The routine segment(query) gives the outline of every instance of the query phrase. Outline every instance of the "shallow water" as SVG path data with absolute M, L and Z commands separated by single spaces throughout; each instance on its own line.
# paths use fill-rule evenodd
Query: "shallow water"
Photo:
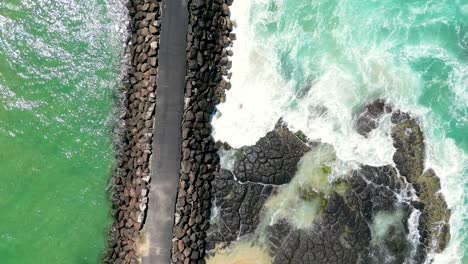
M 395 0 L 383 1 L 333 0 L 329 1 L 275 0 L 253 0 L 249 1 L 235 1 L 231 10 L 236 24 L 237 39 L 234 43 L 232 88 L 227 94 L 227 101 L 218 107 L 219 113 L 214 121 L 215 138 L 227 142 L 234 147 L 253 144 L 268 131 L 272 129 L 279 118 L 283 118 L 293 130 L 302 130 L 310 139 L 318 139 L 333 146 L 339 163 L 346 164 L 345 169 L 360 163 L 376 166 L 391 164 L 394 150 L 389 132 L 390 123 L 387 119 L 365 139 L 353 129 L 353 116 L 360 107 L 377 98 L 383 98 L 397 108 L 410 112 L 418 118 L 424 130 L 427 148 L 426 167 L 432 167 L 441 179 L 442 191 L 452 212 L 451 223 L 452 240 L 448 248 L 441 254 L 436 254 L 434 263 L 468 263 L 468 241 L 468 197 L 464 196 L 468 187 L 468 2 L 459 0 L 431 1 L 407 1 Z
M 8 0 L 0 2 L 0 149 L 0 211 L 0 263 L 10 264 L 22 263 L 98 263 L 106 244 L 106 234 L 111 221 L 106 189 L 114 160 L 112 145 L 112 131 L 115 96 L 118 91 L 120 68 L 120 56 L 123 52 L 125 8 L 119 0 L 96 0 L 83 2 L 75 0 L 48 1 L 44 0 Z

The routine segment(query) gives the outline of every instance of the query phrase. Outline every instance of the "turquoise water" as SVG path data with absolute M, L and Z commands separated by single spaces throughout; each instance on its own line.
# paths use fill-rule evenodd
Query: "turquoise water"
M 108 198 L 106 189 L 114 161 L 112 145 L 112 130 L 115 96 L 119 84 L 120 56 L 123 50 L 122 39 L 124 35 L 119 30 L 123 7 L 118 1 L 106 0 L 81 1 L 8 0 L 0 2 L 0 149 L 0 211 L 0 264 L 52 263 L 98 263 L 106 244 L 106 233 L 111 223 Z
M 235 1 L 232 10 L 238 40 L 234 44 L 232 88 L 227 94 L 227 102 L 219 107 L 220 116 L 214 120 L 215 137 L 237 147 L 252 144 L 274 126 L 280 116 L 294 129 L 301 129 L 307 136 L 333 145 L 341 162 L 352 165 L 357 164 L 383 165 L 392 163 L 393 147 L 389 132 L 389 122 L 383 124 L 367 139 L 357 134 L 353 127 L 353 116 L 360 107 L 376 98 L 383 98 L 400 109 L 411 112 L 421 122 L 428 147 L 426 157 L 426 167 L 433 167 L 441 179 L 442 189 L 448 204 L 452 209 L 451 227 L 452 241 L 443 253 L 434 255 L 434 263 L 468 263 L 468 198 L 465 194 L 468 188 L 468 2 L 460 0 L 420 1 L 389 0 L 383 1 L 339 0 L 321 1 L 317 0 L 254 0 L 250 1 Z

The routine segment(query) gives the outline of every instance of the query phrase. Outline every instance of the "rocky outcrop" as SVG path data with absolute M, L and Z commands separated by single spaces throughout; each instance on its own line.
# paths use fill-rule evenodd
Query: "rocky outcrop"
M 267 247 L 274 263 L 346 263 L 399 263 L 408 256 L 410 248 L 407 238 L 408 230 L 400 228 L 407 221 L 410 207 L 398 202 L 397 194 L 403 193 L 407 189 L 407 184 L 399 178 L 396 170 L 390 166 L 377 167 L 363 166 L 340 181 L 331 183 L 330 193 L 326 194 L 309 191 L 309 193 L 300 192 L 296 193 L 303 200 L 312 201 L 316 198 L 320 199 L 321 206 L 318 217 L 311 226 L 300 228 L 293 226 L 286 218 L 266 227 Z M 271 221 L 265 218 L 265 203 L 278 192 L 280 186 L 252 182 L 242 183 L 235 179 L 231 172 L 222 169 L 219 176 L 213 181 L 213 201 L 215 215 L 207 239 L 209 249 L 229 247 L 230 243 L 240 238 L 246 238 L 259 235 L 256 231 L 261 221 Z M 384 245 L 373 246 L 371 232 L 371 226 L 375 216 L 379 212 L 401 213 L 400 225 L 396 224 L 389 229 L 382 239 Z M 390 256 L 394 258 L 394 262 L 383 261 Z
M 237 181 L 231 172 L 222 168 L 212 184 L 213 194 L 212 202 L 214 207 L 213 224 L 210 226 L 206 240 L 207 242 L 207 251 L 217 248 L 229 246 L 230 243 L 245 235 L 253 233 L 257 227 L 262 217 L 261 212 L 265 203 L 272 194 L 277 190 L 277 186 L 250 182 L 243 184 Z
M 254 145 L 236 149 L 236 160 L 233 173 L 222 168 L 212 184 L 212 205 L 215 209 L 214 224 L 210 226 L 207 238 L 207 250 L 212 250 L 217 247 L 225 247 L 238 238 L 253 233 L 256 229 L 262 217 L 261 212 L 265 203 L 276 191 L 280 185 L 289 183 L 295 174 L 300 158 L 311 149 L 306 138 L 299 133 L 294 133 L 288 129 L 286 124 L 279 120 L 274 130 L 269 132 Z
M 223 76 L 227 76 L 231 65 L 228 58 L 231 52 L 227 50 L 235 36 L 231 33 L 232 24 L 229 18 L 229 6 L 233 1 L 217 0 L 193 0 L 188 2 L 189 14 L 189 20 L 187 40 L 187 68 L 184 115 L 182 125 L 182 156 L 180 176 L 180 183 L 178 191 L 173 232 L 172 263 L 196 263 L 203 262 L 206 244 L 205 239 L 209 225 L 211 202 L 211 184 L 219 167 L 219 159 L 213 138 L 211 136 L 212 129 L 210 121 L 215 111 L 216 104 L 225 100 L 225 89 L 229 89 L 230 85 Z
M 298 229 L 293 227 L 286 221 L 281 221 L 267 228 L 270 253 L 274 258 L 273 263 L 277 264 L 288 263 L 327 263 L 333 264 L 350 263 L 365 263 L 369 250 L 369 245 L 371 236 L 369 228 L 366 223 L 354 209 L 348 205 L 344 198 L 337 193 L 333 193 L 327 199 L 327 203 L 323 210 L 321 218 L 311 227 L 307 229 Z
M 397 171 L 390 165 L 379 167 L 364 165 L 358 170 L 353 171 L 351 175 L 345 178 L 350 188 L 352 195 L 348 195 L 347 198 L 348 203 L 359 209 L 362 213 L 365 220 L 370 222 L 375 214 L 380 211 L 395 211 L 403 205 L 398 205 L 397 195 L 409 196 L 406 184 L 402 179 L 398 177 Z
M 295 134 L 290 131 L 284 123 L 280 120 L 273 131 L 269 132 L 263 137 L 253 146 L 243 147 L 237 151 L 237 159 L 234 165 L 234 173 L 239 181 L 244 182 L 255 182 L 259 183 L 280 185 L 290 182 L 296 171 L 298 162 L 303 155 L 310 150 L 309 146 Z
M 396 149 L 393 159 L 401 175 L 405 177 L 409 182 L 413 183 L 417 181 L 419 177 L 423 174 L 425 150 L 423 134 L 415 119 L 408 119 L 395 125 L 392 129 L 392 137 L 394 141 L 393 145 Z
M 128 5 L 131 21 L 129 30 L 131 34 L 128 49 L 129 59 L 127 73 L 124 80 L 124 88 L 122 92 L 122 112 L 119 130 L 119 136 L 117 144 L 117 166 L 111 184 L 112 215 L 114 219 L 110 233 L 107 254 L 104 263 L 137 263 L 138 258 L 136 241 L 140 235 L 140 231 L 144 223 L 148 199 L 148 189 L 150 178 L 150 160 L 152 151 L 153 121 L 155 106 L 155 96 L 160 23 L 160 0 L 131 0 Z
M 363 165 L 360 169 L 353 171 L 351 175 L 345 178 L 350 189 L 345 197 L 346 205 L 355 209 L 366 223 L 370 225 L 378 225 L 376 218 L 379 213 L 386 213 L 392 215 L 398 215 L 398 219 L 393 222 L 383 234 L 377 235 L 374 234 L 370 239 L 369 250 L 373 253 L 362 258 L 367 261 L 363 263 L 384 263 L 393 264 L 402 263 L 410 257 L 411 245 L 407 239 L 408 231 L 407 224 L 411 209 L 408 203 L 411 194 L 407 183 L 398 174 L 395 168 L 389 165 L 380 167 L 376 167 Z M 385 227 L 377 227 L 381 230 Z
M 417 183 L 419 191 L 419 197 L 423 208 L 421 209 L 422 213 L 419 220 L 419 228 L 423 245 L 425 246 L 426 250 L 433 248 L 439 253 L 446 248 L 450 240 L 450 227 L 449 222 L 451 213 L 447 206 L 444 197 L 440 192 L 440 181 L 433 170 L 429 169 L 419 178 Z
M 365 137 L 371 131 L 376 128 L 377 128 L 379 120 L 385 112 L 391 112 L 391 107 L 385 105 L 385 101 L 381 100 L 382 99 L 378 99 L 365 106 L 357 115 L 355 123 L 355 127 L 357 132 Z
M 318 143 L 311 143 L 299 133 L 293 133 L 284 125 L 277 126 L 253 146 L 248 146 L 234 151 L 235 162 L 233 172 L 222 169 L 213 182 L 212 198 L 214 217 L 206 240 L 210 250 L 229 247 L 235 241 L 241 239 L 267 250 L 274 263 L 377 263 L 398 264 L 412 258 L 414 263 L 424 263 L 431 250 L 439 252 L 446 247 L 450 239 L 450 228 L 448 224 L 450 212 L 440 191 L 440 182 L 433 170 L 424 171 L 424 140 L 422 132 L 416 120 L 406 113 L 394 111 L 381 100 L 376 100 L 360 115 L 357 124 L 365 124 L 361 131 L 364 137 L 379 125 L 380 119 L 385 115 L 390 115 L 393 125 L 391 133 L 396 150 L 393 158 L 396 165 L 376 166 L 363 165 L 325 186 L 319 181 L 300 181 L 299 189 L 283 189 L 294 183 L 299 161 L 306 153 L 320 147 Z M 307 206 L 315 202 L 319 207 L 311 225 L 299 226 L 290 218 L 301 217 L 282 214 L 270 203 L 285 190 L 287 194 L 299 197 L 285 202 L 301 203 Z M 415 210 L 421 211 L 418 229 L 410 229 L 408 221 Z M 410 231 L 414 235 L 419 232 L 420 243 L 415 245 L 409 239 Z M 321 164 L 315 164 L 326 174 L 331 173 L 331 168 Z M 281 215 L 280 219 L 270 217 L 277 214 Z M 314 183 L 321 186 L 305 186 Z M 318 173 L 313 168 L 309 173 Z M 317 174 L 305 177 L 319 177 Z M 290 199 L 281 196 L 279 200 Z M 213 250 L 210 254 L 218 252 Z
M 346 192 L 332 192 L 325 196 L 326 202 L 320 212 L 320 216 L 311 227 L 304 229 L 295 228 L 286 221 L 282 221 L 267 228 L 270 244 L 270 253 L 274 259 L 274 263 L 396 263 L 402 263 L 409 255 L 411 246 L 407 239 L 408 230 L 402 228 L 408 219 L 409 207 L 399 203 L 396 195 L 405 190 L 405 183 L 400 180 L 395 169 L 390 166 L 377 167 L 363 166 L 359 169 L 354 171 L 339 183 L 333 183 L 337 186 L 347 187 Z M 403 212 L 402 217 L 383 234 L 379 241 L 376 235 L 372 235 L 371 227 L 376 216 L 380 212 L 388 212 L 392 214 Z
M 450 225 L 449 227 L 450 212 L 443 196 L 440 192 L 440 180 L 432 169 L 424 170 L 425 147 L 423 134 L 419 125 L 416 120 L 412 118 L 406 113 L 393 113 L 392 120 L 395 124 L 392 130 L 392 136 L 396 150 L 393 159 L 400 174 L 405 177 L 407 181 L 411 183 L 416 191 L 419 199 L 416 202 L 421 214 L 419 221 L 419 228 L 421 239 L 421 247 L 418 254 L 423 256 L 428 251 L 435 248 L 435 252 L 441 252 L 447 245 L 450 240 Z
M 393 144 L 396 150 L 394 154 L 393 159 L 400 175 L 405 178 L 407 182 L 411 183 L 418 197 L 417 200 L 411 201 L 411 205 L 417 210 L 421 211 L 419 222 L 420 243 L 417 254 L 420 261 L 424 261 L 428 252 L 432 250 L 436 252 L 441 252 L 447 245 L 450 240 L 450 229 L 449 222 L 451 213 L 447 206 L 445 199 L 440 192 L 440 180 L 432 169 L 425 170 L 424 166 L 425 152 L 424 135 L 417 121 L 407 113 L 396 110 L 391 112 L 391 107 L 382 100 L 377 100 L 365 107 L 365 110 L 360 114 L 357 123 L 363 125 L 355 127 L 361 134 L 365 135 L 373 129 L 378 128 L 378 120 L 385 114 L 391 114 L 391 120 L 394 125 L 391 132 L 394 143 Z

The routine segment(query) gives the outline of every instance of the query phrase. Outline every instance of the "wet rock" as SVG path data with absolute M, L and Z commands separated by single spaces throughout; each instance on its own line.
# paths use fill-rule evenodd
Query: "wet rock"
M 223 4 L 222 7 L 222 11 L 223 15 L 227 16 L 231 15 L 230 14 L 229 6 L 227 4 Z
M 353 171 L 352 176 L 346 178 L 353 195 L 349 196 L 350 203 L 359 204 L 362 213 L 366 220 L 370 221 L 375 214 L 379 211 L 393 211 L 397 210 L 397 196 L 394 194 L 401 194 L 406 188 L 404 181 L 399 178 L 396 170 L 391 165 L 378 167 L 364 165 L 358 170 Z
M 203 0 L 194 0 L 190 3 L 192 3 L 193 8 L 197 9 L 203 7 L 205 5 L 205 1 Z
M 148 28 L 144 27 L 146 28 L 141 28 L 143 29 L 139 30 L 137 34 L 144 37 L 148 36 L 150 32 L 149 32 Z
M 424 163 L 425 147 L 423 141 L 423 136 L 419 126 L 414 119 L 409 119 L 395 125 L 392 129 L 392 137 L 394 141 L 393 145 L 396 149 L 393 159 L 401 175 L 406 177 L 409 182 L 413 183 L 423 174 Z
M 374 129 L 377 128 L 380 117 L 384 114 L 385 103 L 382 99 L 378 99 L 364 107 L 364 108 L 357 116 L 355 123 L 355 127 L 358 133 L 366 137 L 368 133 Z
M 278 187 L 254 183 L 250 183 L 242 184 L 235 180 L 232 173 L 226 170 L 221 169 L 218 176 L 214 180 L 212 184 L 212 189 L 213 195 L 212 202 L 218 212 L 218 221 L 208 229 L 207 244 L 207 250 L 213 250 L 217 244 L 223 244 L 228 245 L 239 237 L 254 232 L 260 221 L 260 212 L 263 206 L 272 193 L 276 191 Z
M 334 194 L 328 198 L 329 203 L 327 207 L 341 208 L 337 210 L 324 209 L 324 214 L 321 219 L 308 229 L 297 229 L 287 222 L 283 220 L 267 228 L 270 252 L 273 254 L 275 264 L 286 263 L 366 263 L 371 235 L 369 228 L 365 222 L 353 210 L 341 196 Z M 327 213 L 330 211 L 335 213 Z
M 297 165 L 300 159 L 306 152 L 310 150 L 310 146 L 300 139 L 296 134 L 292 132 L 283 124 L 279 123 L 272 132 L 268 132 L 266 136 L 261 138 L 254 146 L 244 147 L 236 151 L 237 159 L 234 166 L 234 173 L 241 182 L 254 182 L 279 185 L 290 182 L 294 175 L 297 169 Z
M 396 110 L 398 111 L 393 112 L 391 118 L 392 123 L 397 124 L 404 122 L 410 119 L 410 117 L 408 113 L 402 112 L 400 110 Z
M 429 169 L 423 173 L 423 175 L 418 179 L 417 183 L 420 195 L 419 196 L 420 200 L 425 204 L 430 205 L 423 208 L 419 223 L 420 223 L 420 230 L 426 234 L 423 238 L 423 244 L 427 247 L 431 247 L 434 240 L 435 242 L 435 251 L 438 253 L 442 252 L 446 247 L 450 240 L 450 227 L 449 223 L 451 212 L 448 208 L 443 195 L 440 191 L 441 188 L 439 179 L 433 170 Z

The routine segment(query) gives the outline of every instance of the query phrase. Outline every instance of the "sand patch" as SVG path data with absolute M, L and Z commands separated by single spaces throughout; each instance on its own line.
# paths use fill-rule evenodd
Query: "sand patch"
M 141 258 L 145 256 L 149 255 L 149 238 L 145 231 L 141 231 L 136 241 L 135 242 L 135 252 L 139 259 L 140 264 L 141 262 Z
M 207 264 L 271 264 L 272 260 L 268 253 L 264 251 L 261 247 L 257 246 L 252 246 L 245 243 L 236 243 L 233 247 L 226 249 L 218 251 L 214 256 L 207 258 Z

